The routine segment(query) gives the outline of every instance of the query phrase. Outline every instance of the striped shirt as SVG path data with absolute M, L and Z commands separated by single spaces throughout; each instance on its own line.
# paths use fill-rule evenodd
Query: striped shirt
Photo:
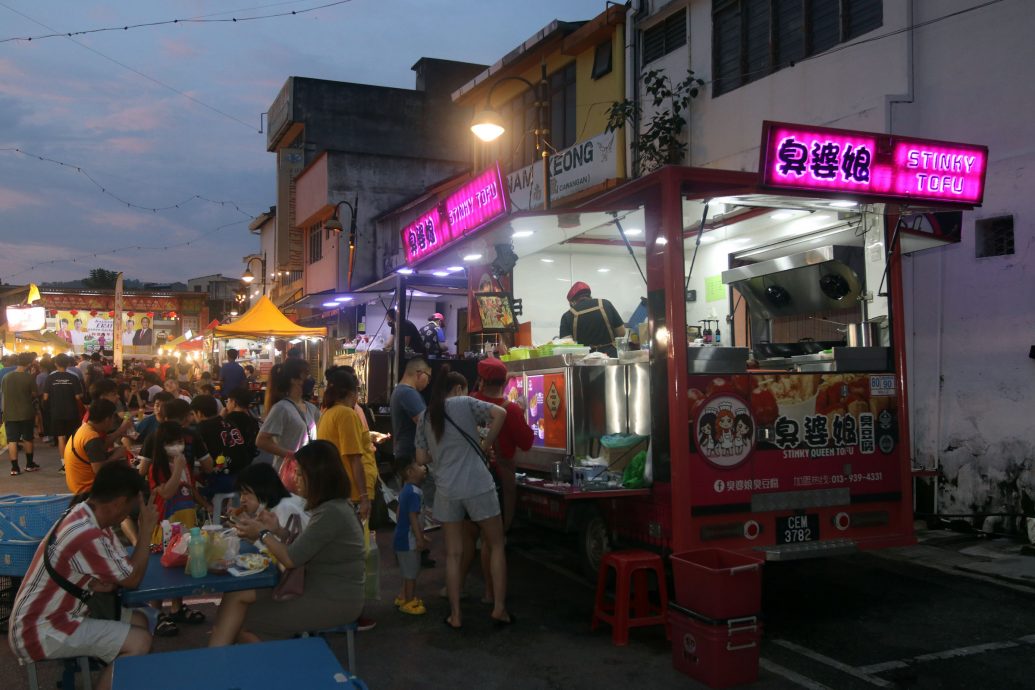
M 52 644 L 62 642 L 75 631 L 87 615 L 86 605 L 60 587 L 49 575 L 43 562 L 43 552 L 48 542 L 45 538 L 35 554 L 12 607 L 9 640 L 12 650 L 22 659 L 39 661 L 46 657 L 42 639 L 46 636 Z M 91 507 L 85 501 L 76 506 L 62 522 L 49 555 L 51 566 L 74 585 L 88 590 L 90 581 L 117 582 L 126 579 L 133 573 L 126 552 L 110 528 L 100 528 Z

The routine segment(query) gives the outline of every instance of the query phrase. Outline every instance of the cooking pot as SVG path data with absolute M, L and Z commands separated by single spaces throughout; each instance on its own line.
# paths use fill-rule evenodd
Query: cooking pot
M 880 323 L 872 322 L 864 322 L 860 323 L 845 324 L 845 328 L 837 329 L 845 333 L 848 347 L 875 347 L 881 345 L 881 341 Z

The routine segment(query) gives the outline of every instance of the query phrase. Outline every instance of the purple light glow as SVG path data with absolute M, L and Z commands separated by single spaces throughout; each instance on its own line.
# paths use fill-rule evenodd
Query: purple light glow
M 974 204 L 982 201 L 988 148 L 979 146 L 824 128 L 767 122 L 764 126 L 761 163 L 762 184 L 767 186 L 830 192 Z

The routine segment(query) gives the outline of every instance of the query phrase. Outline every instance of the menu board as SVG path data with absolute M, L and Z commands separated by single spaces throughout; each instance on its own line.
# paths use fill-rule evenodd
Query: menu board
M 533 430 L 533 447 L 563 449 L 567 448 L 567 412 L 564 400 L 565 382 L 563 372 L 550 374 L 532 374 L 525 376 L 515 376 L 508 380 L 504 390 L 504 397 L 511 402 L 525 401 L 525 420 Z

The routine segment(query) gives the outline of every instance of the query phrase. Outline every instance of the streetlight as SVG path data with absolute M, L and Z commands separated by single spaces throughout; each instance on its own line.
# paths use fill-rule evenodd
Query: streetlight
M 492 95 L 498 86 L 507 81 L 518 81 L 526 85 L 536 96 L 535 106 L 537 110 L 537 126 L 533 133 L 536 138 L 536 150 L 542 161 L 544 193 L 544 209 L 550 209 L 549 149 L 552 148 L 548 141 L 549 130 L 547 126 L 547 110 L 549 106 L 549 96 L 546 65 L 545 60 L 541 64 L 540 80 L 537 85 L 520 76 L 506 76 L 493 83 L 488 92 L 485 109 L 476 114 L 470 125 L 471 131 L 484 142 L 492 142 L 502 135 L 506 130 L 502 116 L 491 107 Z
M 266 295 L 267 263 L 265 251 L 262 256 L 251 256 L 246 261 L 246 271 L 242 274 L 241 279 L 245 284 L 250 285 L 255 279 L 255 275 L 251 272 L 250 267 L 253 261 L 260 260 L 260 273 L 262 277 L 261 286 L 263 295 Z
M 351 213 L 351 217 L 348 240 L 349 252 L 349 261 L 347 277 L 347 289 L 351 291 L 351 282 L 353 273 L 357 233 L 357 222 L 358 194 L 352 203 L 343 200 L 337 203 L 331 216 L 324 224 L 324 229 L 330 231 L 341 233 L 345 230 L 340 218 L 340 210 L 342 206 L 347 206 Z

